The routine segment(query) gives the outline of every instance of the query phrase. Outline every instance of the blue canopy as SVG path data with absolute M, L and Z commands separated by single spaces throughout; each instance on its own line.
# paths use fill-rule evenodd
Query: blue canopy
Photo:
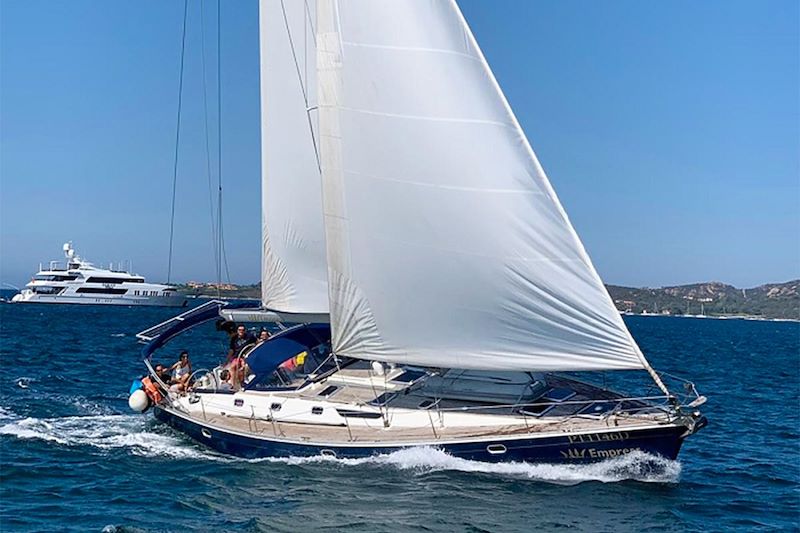
M 267 341 L 255 347 L 247 357 L 247 365 L 256 376 L 245 388 L 249 389 L 260 383 L 264 377 L 268 377 L 281 363 L 302 352 L 309 351 L 313 348 L 330 340 L 331 334 L 329 324 L 301 324 L 276 334 Z
M 220 318 L 220 310 L 224 308 L 229 309 L 239 309 L 250 308 L 258 306 L 260 302 L 247 302 L 235 303 L 212 300 L 147 330 L 138 334 L 137 337 L 148 341 L 142 351 L 143 358 L 148 358 L 157 350 L 163 346 L 169 341 L 187 330 L 209 321 Z

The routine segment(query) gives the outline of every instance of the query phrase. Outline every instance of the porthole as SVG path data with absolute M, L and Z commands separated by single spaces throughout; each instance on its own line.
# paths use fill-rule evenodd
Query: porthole
M 323 412 L 323 408 L 321 407 L 313 407 L 311 411 L 313 415 L 321 415 Z
M 207 429 L 206 428 L 202 428 L 201 431 L 202 436 L 208 439 L 211 439 L 212 435 L 210 431 Z
M 336 458 L 336 454 L 335 451 L 328 449 L 322 449 L 320 453 L 323 457 L 327 457 Z
M 506 453 L 507 449 L 505 445 L 501 444 L 492 444 L 488 446 L 487 447 L 487 451 L 492 455 L 498 455 Z
M 271 404 L 270 409 L 273 411 L 280 411 L 282 406 L 282 404 L 276 402 Z

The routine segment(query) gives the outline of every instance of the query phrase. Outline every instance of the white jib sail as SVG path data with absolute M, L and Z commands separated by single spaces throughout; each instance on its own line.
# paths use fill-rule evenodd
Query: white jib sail
M 328 313 L 327 272 L 323 223 L 317 125 L 316 93 L 315 3 L 301 0 L 260 0 L 260 19 L 262 170 L 262 302 L 264 307 L 288 313 Z
M 454 1 L 393 0 L 318 0 L 317 30 L 321 148 L 333 342 L 336 353 L 362 358 L 437 367 L 512 370 L 543 370 L 639 369 L 649 367 L 614 306 Z

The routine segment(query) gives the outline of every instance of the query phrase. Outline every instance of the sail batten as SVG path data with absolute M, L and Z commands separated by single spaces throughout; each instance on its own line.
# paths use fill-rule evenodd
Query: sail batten
M 316 57 L 314 24 L 315 6 L 304 2 L 276 0 L 260 0 L 262 175 L 262 302 L 264 308 L 286 313 L 324 314 L 328 311 L 327 276 L 322 211 L 320 166 L 316 136 L 317 116 L 310 108 L 316 106 Z

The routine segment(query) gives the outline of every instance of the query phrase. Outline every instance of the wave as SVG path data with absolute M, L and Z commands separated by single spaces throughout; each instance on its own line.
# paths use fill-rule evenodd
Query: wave
M 27 389 L 31 386 L 29 385 L 36 380 L 32 378 L 23 376 L 16 379 L 15 382 L 16 386 L 17 386 L 23 389 Z
M 364 458 L 352 459 L 324 456 L 242 459 L 220 454 L 197 445 L 178 435 L 153 431 L 150 418 L 140 415 L 102 414 L 41 419 L 37 418 L 14 418 L 14 414 L 0 406 L 0 430 L 0 434 L 23 439 L 35 439 L 67 446 L 86 446 L 102 451 L 123 449 L 134 455 L 208 461 L 242 463 L 280 463 L 288 465 L 332 464 L 344 467 L 390 467 L 422 474 L 437 472 L 457 472 L 494 475 L 519 479 L 568 485 L 591 481 L 610 483 L 630 480 L 655 483 L 676 483 L 680 478 L 681 466 L 679 462 L 638 451 L 597 463 L 585 464 L 556 464 L 519 462 L 489 463 L 458 458 L 432 447 L 416 447 Z
M 35 396 L 28 402 L 50 403 L 61 408 L 69 408 L 77 415 L 111 415 L 117 412 L 107 404 L 109 400 L 125 400 L 128 396 L 122 393 L 114 394 L 100 394 L 90 397 L 79 395 L 72 395 L 55 392 L 37 390 Z M 42 381 L 52 380 L 52 375 L 41 379 L 26 377 L 20 377 L 15 379 L 14 383 L 23 390 L 34 389 L 33 385 Z M 0 421 L 4 418 L 21 418 L 12 412 L 0 407 Z
M 403 470 L 411 470 L 420 473 L 451 471 L 497 475 L 523 479 L 569 485 L 590 481 L 597 481 L 607 483 L 631 480 L 656 483 L 675 483 L 679 480 L 681 469 L 680 462 L 639 451 L 634 451 L 626 455 L 596 463 L 584 464 L 561 464 L 514 462 L 492 463 L 463 459 L 450 455 L 439 449 L 428 447 L 416 447 L 401 450 L 392 453 L 357 459 L 345 459 L 326 456 L 274 458 L 251 460 L 255 462 L 264 461 L 298 465 L 318 462 L 335 463 L 345 466 L 374 465 L 387 465 Z
M 10 411 L 0 406 L 0 421 L 4 420 L 13 419 L 15 415 Z
M 0 426 L 0 435 L 12 436 L 21 439 L 32 439 L 50 442 L 66 446 L 85 446 L 101 450 L 126 449 L 134 455 L 194 459 L 219 459 L 213 455 L 188 445 L 182 439 L 150 430 L 147 418 L 140 415 L 127 415 L 113 414 L 106 415 L 74 416 L 42 419 L 31 417 L 12 420 Z M 9 417 L 8 410 L 3 410 L 6 421 Z

